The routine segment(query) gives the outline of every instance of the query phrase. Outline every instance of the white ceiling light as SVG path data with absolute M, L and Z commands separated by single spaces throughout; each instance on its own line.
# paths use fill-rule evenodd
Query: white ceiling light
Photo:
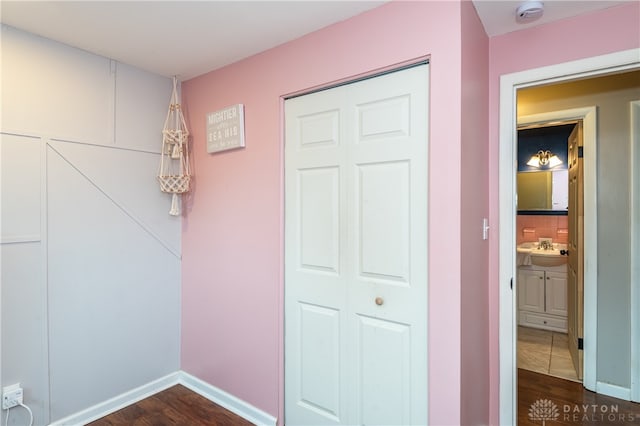
M 526 23 L 534 21 L 540 18 L 543 14 L 544 10 L 544 4 L 540 1 L 526 1 L 519 6 L 516 11 L 516 21 L 519 23 Z

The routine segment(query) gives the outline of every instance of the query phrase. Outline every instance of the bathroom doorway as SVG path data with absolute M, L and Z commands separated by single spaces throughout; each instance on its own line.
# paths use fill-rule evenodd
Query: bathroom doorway
M 517 247 L 516 261 L 517 339 L 517 368 L 569 380 L 582 382 L 582 345 L 578 343 L 583 340 L 583 233 L 580 207 L 583 185 L 581 170 L 583 140 L 582 119 L 568 118 L 576 114 L 572 111 L 557 111 L 543 115 L 523 116 L 518 121 L 517 155 L 518 163 L 516 175 L 517 189 L 516 241 Z M 542 121 L 552 116 L 552 121 Z
M 582 96 L 580 106 L 561 99 L 554 109 L 550 102 L 541 102 L 537 111 L 518 107 L 516 112 L 516 99 L 528 88 L 550 88 L 551 96 L 560 97 L 563 93 L 563 84 L 589 82 L 595 78 L 617 75 L 612 81 L 622 81 L 627 77 L 636 78 L 632 73 L 640 67 L 637 58 L 637 51 L 625 51 L 617 53 L 505 75 L 501 77 L 500 90 L 500 269 L 500 424 L 517 424 L 517 382 L 516 353 L 517 323 L 516 316 L 517 302 L 514 288 L 516 272 L 516 210 L 515 153 L 516 127 L 522 117 L 574 106 L 582 110 L 584 129 L 584 213 L 584 238 L 585 242 L 584 265 L 584 372 L 583 383 L 586 388 L 598 393 L 628 400 L 630 391 L 624 384 L 633 373 L 622 369 L 616 386 L 602 379 L 612 374 L 611 366 L 627 365 L 629 353 L 634 353 L 627 340 L 620 338 L 628 333 L 632 338 L 638 334 L 637 324 L 630 324 L 625 311 L 630 307 L 632 313 L 637 307 L 628 301 L 627 280 L 617 278 L 618 271 L 627 274 L 626 267 L 603 270 L 608 292 L 598 293 L 597 271 L 610 260 L 607 256 L 598 257 L 598 232 L 601 236 L 600 249 L 606 251 L 610 239 L 614 250 L 628 238 L 628 228 L 625 235 L 616 231 L 629 220 L 624 218 L 612 220 L 611 215 L 628 215 L 628 209 L 620 208 L 620 202 L 606 201 L 620 192 L 609 190 L 611 182 L 603 182 L 598 194 L 595 156 L 587 154 L 588 150 L 602 155 L 602 147 L 596 151 L 595 139 L 590 141 L 589 134 L 595 134 L 596 108 L 585 106 L 589 100 L 606 92 L 602 90 L 593 95 Z M 626 161 L 624 139 L 620 139 L 615 148 L 608 144 L 604 155 L 598 161 L 599 167 L 608 169 L 607 179 L 616 174 L 622 179 L 628 176 L 629 165 Z M 618 106 L 615 114 L 609 113 L 608 120 L 627 116 L 629 98 Z M 607 333 L 597 336 L 597 331 L 604 326 L 608 327 L 619 326 L 618 333 Z M 604 111 L 605 100 L 590 103 L 598 106 L 598 113 Z M 595 221 L 599 209 L 608 215 L 601 222 Z M 603 132 L 605 120 L 598 118 L 598 131 Z M 607 124 L 610 128 L 624 129 L 629 127 L 619 123 L 615 126 Z M 616 298 L 615 309 L 606 309 L 613 298 Z M 596 372 L 596 347 L 601 361 Z M 616 363 L 607 363 L 606 359 L 617 359 Z M 595 203 L 597 195 L 601 204 Z

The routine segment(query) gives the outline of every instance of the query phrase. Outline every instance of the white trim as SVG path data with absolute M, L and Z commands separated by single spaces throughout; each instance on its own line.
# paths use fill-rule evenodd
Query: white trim
M 41 242 L 41 234 L 25 234 L 23 235 L 9 235 L 0 237 L 0 244 L 13 244 Z
M 46 139 L 44 137 L 40 139 L 40 174 L 41 184 L 40 191 L 41 195 L 40 208 L 41 221 L 40 226 L 41 241 L 40 246 L 41 266 L 41 276 L 40 281 L 45 291 L 41 301 L 41 311 L 45 320 L 41 323 L 44 339 L 43 344 L 42 363 L 44 375 L 43 382 L 45 384 L 42 395 L 43 405 L 43 420 L 46 425 L 50 422 L 51 410 L 51 390 L 50 357 L 51 353 L 50 340 L 50 329 L 51 323 L 50 319 L 49 298 L 49 277 L 48 266 L 49 262 L 48 241 L 48 213 L 49 209 L 48 198 L 48 165 L 47 158 L 48 152 Z
M 595 393 L 601 394 L 616 398 L 623 400 L 630 401 L 631 391 L 630 389 L 619 386 L 598 381 L 596 384 Z
M 64 418 L 51 423 L 50 426 L 62 426 L 83 425 L 89 423 L 139 401 L 155 394 L 179 383 L 180 373 L 176 372 L 156 380 L 124 393 Z
M 519 79 L 512 75 L 505 75 L 500 77 L 500 86 L 499 159 L 499 315 L 499 351 L 500 379 L 499 383 L 500 407 L 500 425 L 517 425 L 517 386 L 516 363 L 517 357 L 515 341 L 516 322 L 515 299 L 516 292 L 512 290 L 516 277 L 515 240 L 516 199 L 516 185 L 514 168 L 517 163 L 513 143 L 516 139 L 516 90 L 514 86 Z
M 189 374 L 180 370 L 179 383 L 215 403 L 257 425 L 263 425 L 276 426 L 277 419 L 269 414 L 234 396 Z
M 156 155 L 160 155 L 162 151 L 156 150 L 130 147 L 114 145 L 110 143 L 100 143 L 76 140 L 66 139 L 63 137 L 56 137 L 36 131 L 28 130 L 14 130 L 0 130 L 0 135 L 9 135 L 30 138 L 46 140 L 49 145 L 52 142 L 61 142 L 82 145 L 86 145 L 92 147 L 106 148 L 108 149 L 142 153 Z
M 182 385 L 194 392 L 257 425 L 276 426 L 277 419 L 269 414 L 234 396 L 183 371 L 177 371 L 161 378 L 124 393 L 52 423 L 49 426 L 61 426 L 84 425 L 103 417 L 178 384 Z
M 640 402 L 640 166 L 640 100 L 630 102 L 631 124 L 631 134 L 630 167 L 631 179 L 630 190 L 631 218 L 631 257 L 631 355 L 631 401 Z
M 584 325 L 584 371 L 583 384 L 585 388 L 595 391 L 596 387 L 597 310 L 597 155 L 597 108 L 593 106 L 573 109 L 556 111 L 520 117 L 517 121 L 517 125 L 542 123 L 551 121 L 578 120 L 583 120 L 584 170 L 584 299 L 583 313 Z
M 515 190 L 515 168 L 516 160 L 513 142 L 516 135 L 516 90 L 520 88 L 605 74 L 612 72 L 633 69 L 639 66 L 640 49 L 636 48 L 600 56 L 502 75 L 500 79 L 500 88 L 499 157 L 499 283 L 500 288 L 499 297 L 500 397 L 500 424 L 504 425 L 517 424 L 517 404 L 515 332 L 515 292 L 511 291 L 510 282 L 515 276 L 515 219 L 516 213 Z

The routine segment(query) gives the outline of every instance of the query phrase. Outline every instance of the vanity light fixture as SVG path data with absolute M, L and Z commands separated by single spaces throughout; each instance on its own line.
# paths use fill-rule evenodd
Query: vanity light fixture
M 537 152 L 539 153 L 533 155 L 527 163 L 527 165 L 534 167 L 548 166 L 548 168 L 552 168 L 562 164 L 562 160 L 555 154 L 553 154 L 548 150 L 545 151 L 541 150 Z

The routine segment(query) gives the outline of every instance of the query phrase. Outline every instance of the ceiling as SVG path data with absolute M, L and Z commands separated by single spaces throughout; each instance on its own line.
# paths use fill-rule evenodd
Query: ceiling
M 0 0 L 0 21 L 4 24 L 165 76 L 178 75 L 182 81 L 224 66 L 384 4 L 389 0 L 321 1 L 165 1 L 22 1 Z M 544 23 L 621 4 L 629 1 L 575 1 L 546 0 L 544 16 L 533 23 L 519 24 L 515 22 L 515 10 L 522 1 L 496 0 L 473 0 L 488 35 L 493 36 Z
M 516 9 L 526 1 L 519 0 L 517 1 L 508 0 L 473 0 L 474 5 L 482 22 L 486 32 L 490 37 L 518 30 L 532 26 L 542 25 L 551 22 L 628 3 L 638 1 L 619 1 L 607 0 L 603 1 L 593 0 L 551 0 L 543 1 L 544 9 L 544 13 L 541 18 L 533 22 L 525 24 L 516 22 L 515 17 Z

